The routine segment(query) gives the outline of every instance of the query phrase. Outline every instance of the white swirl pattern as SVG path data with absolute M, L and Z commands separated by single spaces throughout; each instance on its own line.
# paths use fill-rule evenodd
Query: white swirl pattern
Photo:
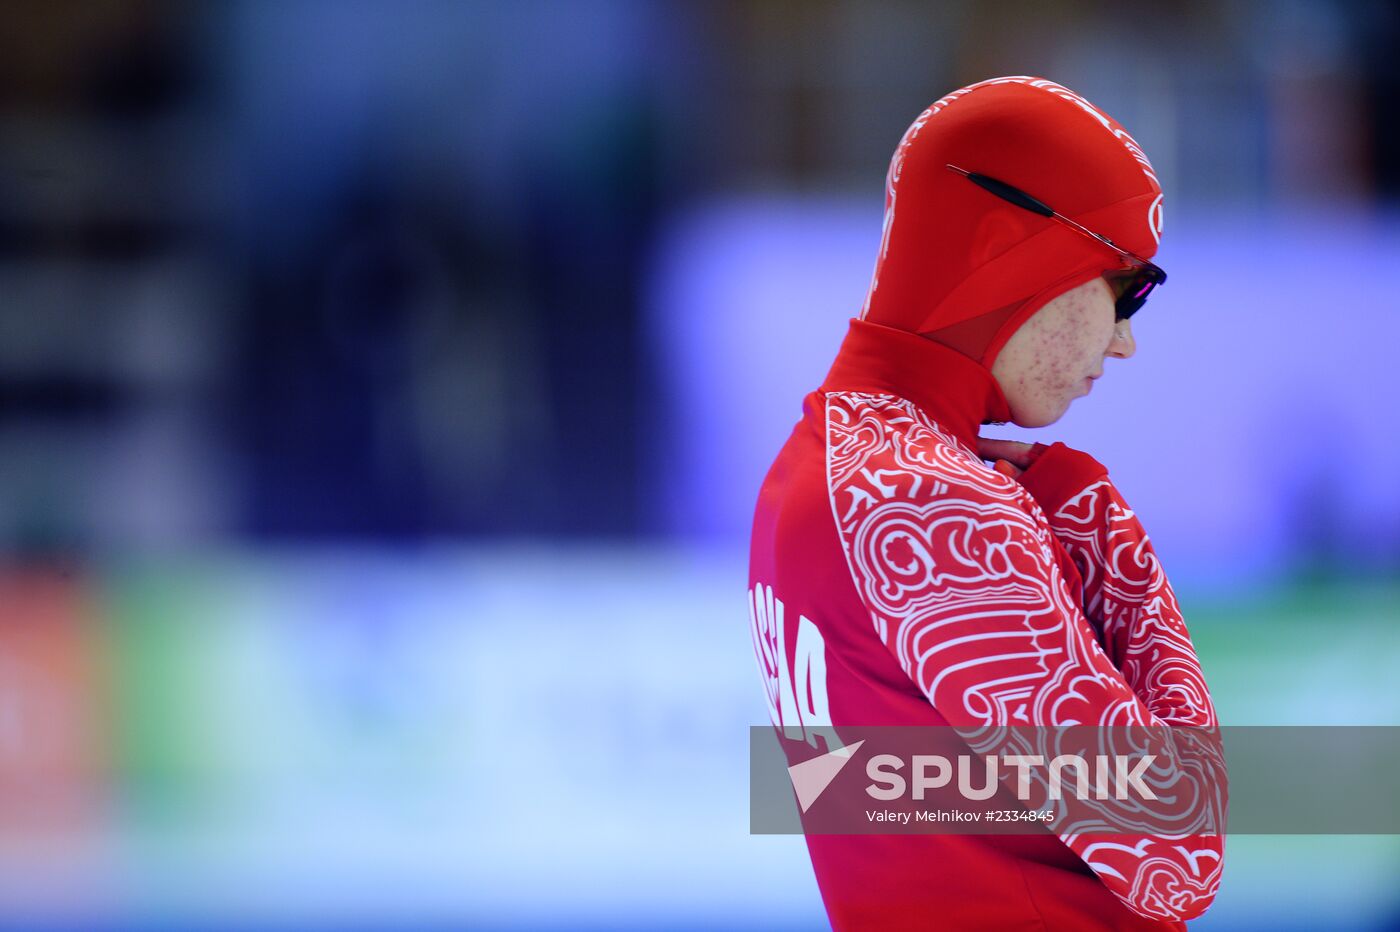
M 1129 908 L 1146 917 L 1173 920 L 1193 918 L 1210 905 L 1219 883 L 1223 852 L 1224 770 L 1218 747 L 1163 725 L 1213 727 L 1217 723 L 1206 685 L 1170 586 L 1136 518 L 1106 479 L 1085 489 L 1057 511 L 1053 524 L 1022 485 L 988 468 L 973 452 L 904 398 L 834 391 L 826 396 L 828 491 L 851 576 L 882 640 L 942 716 L 980 753 L 1005 741 L 1005 725 L 1153 726 L 1147 748 L 1161 763 L 1147 775 L 1159 801 L 1095 801 L 1059 836 Z M 1036 748 L 1034 753 L 1124 753 L 1111 732 L 1099 728 L 1091 746 Z M 1103 824 L 1111 806 L 1115 825 L 1171 826 L 1171 834 L 1080 834 Z M 1085 613 L 1055 558 L 1057 547 L 1066 546 L 1084 580 Z

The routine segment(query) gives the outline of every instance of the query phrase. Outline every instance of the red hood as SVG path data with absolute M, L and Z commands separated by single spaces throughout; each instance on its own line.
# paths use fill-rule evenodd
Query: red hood
M 1054 82 L 1032 77 L 1004 77 L 969 85 L 935 102 L 911 124 L 893 155 L 887 179 L 884 233 L 862 319 L 934 338 L 989 368 L 1002 346 L 1019 325 L 1049 299 L 1120 265 L 1114 252 L 1057 222 L 1009 204 L 945 168 L 950 163 L 1018 186 L 1062 213 L 1145 258 L 1155 255 L 1161 230 L 1161 188 L 1142 149 L 1118 123 L 1078 95 Z

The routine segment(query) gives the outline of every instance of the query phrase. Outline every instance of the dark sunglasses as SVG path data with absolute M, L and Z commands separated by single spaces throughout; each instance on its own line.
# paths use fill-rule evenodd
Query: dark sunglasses
M 1141 308 L 1154 288 L 1165 283 L 1167 277 L 1165 271 L 1153 263 L 1119 246 L 1105 236 L 1092 231 L 1021 190 L 997 179 L 949 164 L 947 168 L 995 195 L 1017 206 L 1047 218 L 1053 219 L 1113 249 L 1128 266 L 1117 272 L 1110 284 L 1115 286 L 1115 310 L 1117 320 L 1126 320 Z

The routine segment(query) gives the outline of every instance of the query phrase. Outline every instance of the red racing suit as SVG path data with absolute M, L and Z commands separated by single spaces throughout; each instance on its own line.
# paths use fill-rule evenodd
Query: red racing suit
M 1207 687 L 1170 584 L 1139 521 L 1095 459 L 1057 443 L 1047 448 L 1016 481 L 988 467 L 976 453 L 979 425 L 1009 419 L 1002 391 L 986 368 L 931 339 L 855 319 L 824 384 L 805 398 L 803 415 L 762 483 L 752 534 L 749 599 L 754 641 L 773 719 L 791 765 L 825 751 L 810 738 L 814 728 L 865 725 L 1128 724 L 1214 727 L 1217 723 Z M 1060 837 L 1045 828 L 1026 835 L 881 834 L 806 836 L 828 917 L 837 929 L 1179 929 L 1210 906 L 1221 876 L 1224 834 Z

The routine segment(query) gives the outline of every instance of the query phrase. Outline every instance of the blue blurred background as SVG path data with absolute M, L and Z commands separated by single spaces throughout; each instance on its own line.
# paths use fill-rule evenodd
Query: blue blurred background
M 1224 3 L 527 0 L 504 2 L 46 0 L 5 4 L 0 24 L 0 926 L 35 928 L 824 928 L 824 916 L 801 838 L 747 835 L 747 725 L 766 721 L 744 613 L 747 526 L 758 483 L 863 300 L 880 234 L 885 163 L 909 120 L 947 90 L 998 74 L 1039 74 L 1067 84 L 1116 116 L 1149 151 L 1168 194 L 1161 262 L 1173 277 L 1135 324 L 1140 352 L 1040 439 L 1062 439 L 1107 461 L 1172 573 L 1226 724 L 1400 724 L 1400 441 L 1393 416 L 1400 222 L 1400 18 L 1393 3 L 1247 0 Z M 1198 929 L 1400 928 L 1397 838 L 1234 837 L 1220 897 Z

